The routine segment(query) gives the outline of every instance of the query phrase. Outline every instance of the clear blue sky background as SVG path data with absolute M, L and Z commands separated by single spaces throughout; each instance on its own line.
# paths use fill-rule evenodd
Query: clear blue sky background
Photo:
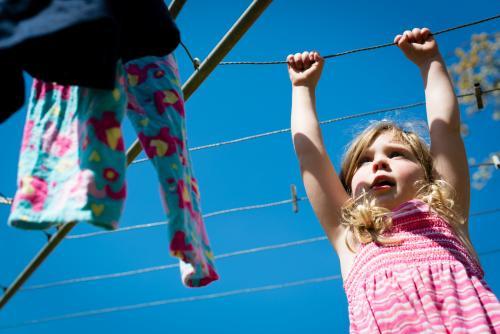
M 311 1 L 276 0 L 224 60 L 282 60 L 289 53 L 313 48 L 325 54 L 390 42 L 395 34 L 415 26 L 425 26 L 438 30 L 498 14 L 500 7 L 496 0 L 455 0 L 406 2 L 384 1 Z M 220 298 L 168 305 L 53 322 L 1 331 L 7 333 L 144 333 L 344 333 L 348 332 L 347 304 L 341 280 Z M 181 284 L 178 269 L 172 269 L 128 277 L 18 293 L 0 313 L 0 327 L 69 313 L 169 299 L 204 295 L 324 277 L 340 273 L 337 257 L 326 240 L 305 245 L 221 259 L 216 263 L 221 279 L 205 288 L 189 290 Z M 218 67 L 187 102 L 189 146 L 193 147 L 289 127 L 291 90 L 285 65 Z M 194 168 L 200 185 L 204 214 L 224 209 L 289 199 L 291 184 L 297 184 L 299 196 L 305 196 L 289 133 L 192 153 Z M 318 91 L 319 118 L 325 119 L 421 101 L 425 98 L 418 70 L 394 47 L 327 60 Z M 169 256 L 165 226 L 78 240 L 64 240 L 26 284 L 31 285 L 72 278 L 131 270 L 177 262 Z M 209 218 L 206 224 L 215 254 L 219 254 L 322 236 L 322 231 L 307 202 L 300 202 L 300 213 L 294 214 L 288 205 Z M 188 1 L 178 18 L 183 39 L 194 55 L 203 59 L 249 5 L 250 1 L 194 1 Z M 129 194 L 120 227 L 160 221 L 166 219 L 159 200 L 156 176 L 150 163 L 141 163 L 128 168 Z M 0 284 L 10 284 L 47 240 L 42 233 L 17 230 L 7 227 L 8 207 L 0 206 Z M 11 197 L 15 191 L 16 169 L 25 114 L 24 110 L 0 127 L 0 140 L 3 144 L 0 172 L 0 192 Z M 499 122 L 492 121 L 492 111 L 490 107 L 479 114 L 462 116 L 471 133 L 465 140 L 469 156 L 481 161 L 498 149 Z M 334 165 L 338 166 L 345 145 L 369 120 L 390 117 L 407 120 L 424 120 L 424 108 L 336 123 L 322 127 Z M 472 239 L 478 253 L 498 249 L 498 213 L 473 218 L 471 226 Z M 482 191 L 472 190 L 471 213 L 499 207 L 500 174 L 497 170 Z M 498 20 L 439 36 L 438 41 L 444 56 L 468 40 L 473 33 L 498 31 Z M 480 257 L 488 280 L 495 293 L 500 294 L 500 252 Z M 180 47 L 176 52 L 184 81 L 190 76 L 193 67 Z M 129 123 L 124 121 L 124 130 L 128 145 L 136 138 Z M 73 234 L 93 231 L 97 228 L 82 225 L 73 230 Z

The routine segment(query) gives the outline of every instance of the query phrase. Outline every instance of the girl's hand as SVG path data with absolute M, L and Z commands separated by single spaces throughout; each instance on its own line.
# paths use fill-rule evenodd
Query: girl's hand
M 411 31 L 407 30 L 401 35 L 397 35 L 394 39 L 394 41 L 403 52 L 407 58 L 420 67 L 427 65 L 431 61 L 440 57 L 440 55 L 437 44 L 430 31 L 428 28 L 418 29 L 420 28 L 415 28 Z
M 318 52 L 309 52 L 305 51 L 302 53 L 297 53 L 294 55 L 289 55 L 287 58 L 288 70 L 292 86 L 306 86 L 311 88 L 315 88 L 320 78 L 324 63 L 324 59 L 320 56 Z

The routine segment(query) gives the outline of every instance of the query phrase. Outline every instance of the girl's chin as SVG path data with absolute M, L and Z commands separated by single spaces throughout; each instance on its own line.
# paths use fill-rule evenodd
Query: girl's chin
M 377 195 L 379 196 L 374 196 L 374 201 L 376 206 L 384 207 L 385 208 L 389 210 L 392 210 L 398 207 L 405 202 L 403 200 L 396 198 L 393 197 L 395 196 L 387 196 Z

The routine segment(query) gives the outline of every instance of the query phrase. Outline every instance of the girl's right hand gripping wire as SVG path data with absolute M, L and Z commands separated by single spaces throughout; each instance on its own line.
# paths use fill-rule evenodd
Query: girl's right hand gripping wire
M 293 87 L 304 86 L 311 88 L 315 88 L 320 78 L 324 63 L 324 60 L 319 53 L 314 51 L 310 52 L 305 51 L 302 53 L 297 53 L 294 55 L 288 55 L 287 60 L 288 70 L 291 82 Z

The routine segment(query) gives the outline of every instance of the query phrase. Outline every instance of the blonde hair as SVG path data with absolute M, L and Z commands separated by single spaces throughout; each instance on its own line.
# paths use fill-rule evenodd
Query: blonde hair
M 393 122 L 387 121 L 380 121 L 368 127 L 351 142 L 344 156 L 340 174 L 340 179 L 344 188 L 352 198 L 341 209 L 342 224 L 346 225 L 354 238 L 362 244 L 373 242 L 386 246 L 397 245 L 402 241 L 383 236 L 383 234 L 391 229 L 392 225 L 391 211 L 383 207 L 375 206 L 374 199 L 365 193 L 357 197 L 353 197 L 351 186 L 352 179 L 357 170 L 359 162 L 364 152 L 381 134 L 389 132 L 393 135 L 393 140 L 398 142 L 408 147 L 423 169 L 424 179 L 415 184 L 418 188 L 415 198 L 423 201 L 435 212 L 445 219 L 473 257 L 478 258 L 468 238 L 461 231 L 457 226 L 465 223 L 465 219 L 455 211 L 455 193 L 452 187 L 443 180 L 436 179 L 432 158 L 429 147 L 420 136 L 413 132 L 404 130 Z M 349 249 L 353 250 L 346 235 L 346 243 Z

